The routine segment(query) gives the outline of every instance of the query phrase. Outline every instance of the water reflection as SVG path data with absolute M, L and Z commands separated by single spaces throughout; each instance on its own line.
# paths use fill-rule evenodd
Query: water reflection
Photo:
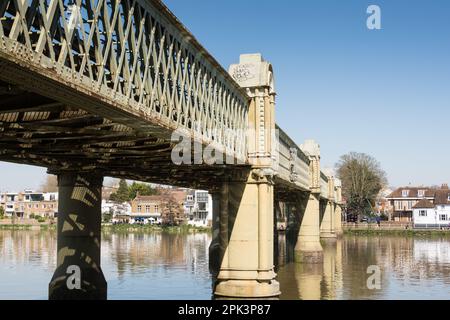
M 308 265 L 292 262 L 294 246 L 288 235 L 281 234 L 278 243 L 277 271 L 282 293 L 280 299 L 450 299 L 450 238 L 427 239 L 395 237 L 348 237 L 332 242 L 323 243 L 324 253 L 323 263 Z M 102 267 L 108 282 L 108 299 L 210 299 L 212 291 L 208 263 L 208 249 L 211 239 L 210 234 L 171 234 L 163 233 L 141 234 L 103 233 L 102 238 Z M 56 264 L 56 234 L 50 231 L 0 230 L 0 299 L 46 299 L 48 285 Z M 378 265 L 381 271 L 381 290 L 371 290 L 367 288 L 367 268 L 371 265 Z
M 211 299 L 211 283 L 208 266 L 208 248 L 211 240 L 209 234 L 193 234 L 189 235 L 161 233 L 143 234 L 104 234 L 102 244 L 102 265 L 107 278 L 110 298 L 115 299 Z
M 282 292 L 281 299 L 303 299 L 307 300 L 330 299 L 450 299 L 449 283 L 450 259 L 450 242 L 448 238 L 438 239 L 422 239 L 407 237 L 358 237 L 354 236 L 331 242 L 322 243 L 324 251 L 324 259 L 322 264 L 312 265 L 297 264 L 289 260 L 279 261 L 280 266 L 278 272 Z M 381 289 L 370 289 L 367 285 L 368 274 L 367 268 L 372 265 L 378 266 L 380 270 Z M 291 247 L 283 241 L 283 237 L 280 237 L 280 248 L 287 249 Z M 279 259 L 286 259 L 291 254 L 280 254 Z

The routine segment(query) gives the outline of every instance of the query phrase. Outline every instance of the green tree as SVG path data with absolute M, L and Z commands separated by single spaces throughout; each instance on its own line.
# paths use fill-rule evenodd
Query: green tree
M 129 188 L 129 196 L 130 200 L 134 199 L 137 195 L 137 194 L 146 196 L 149 195 L 154 195 L 158 194 L 158 190 L 156 188 L 152 188 L 149 184 L 143 183 L 133 182 Z
M 103 218 L 103 222 L 111 222 L 113 215 L 112 213 L 108 212 L 106 213 L 104 213 L 102 214 Z
M 347 203 L 347 212 L 357 216 L 359 220 L 361 215 L 370 215 L 375 202 L 376 197 L 382 188 L 387 185 L 386 173 L 382 170 L 379 162 L 371 156 L 363 153 L 351 152 L 340 157 L 340 161 L 336 164 L 337 176 L 342 180 L 342 193 Z
M 129 188 L 127 183 L 125 179 L 121 179 L 119 183 L 119 187 L 118 190 L 110 195 L 110 200 L 118 202 L 123 202 L 128 201 L 130 200 L 129 195 Z
M 4 209 L 1 205 L 0 207 L 0 219 L 3 219 L 4 217 Z

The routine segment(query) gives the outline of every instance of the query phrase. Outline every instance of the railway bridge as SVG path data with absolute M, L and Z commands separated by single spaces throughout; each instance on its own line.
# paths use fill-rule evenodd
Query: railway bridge
M 321 170 L 319 145 L 311 139 L 298 145 L 275 122 L 276 96 L 273 66 L 259 54 L 244 54 L 227 72 L 160 0 L 1 0 L 0 5 L 0 160 L 45 167 L 58 176 L 59 196 L 57 267 L 49 285 L 49 299 L 107 299 L 107 284 L 102 272 L 100 259 L 101 219 L 101 189 L 103 177 L 109 176 L 177 186 L 209 190 L 213 198 L 213 238 L 210 249 L 210 264 L 216 267 L 214 295 L 229 297 L 276 297 L 281 293 L 274 269 L 274 234 L 276 214 L 283 202 L 294 211 L 300 223 L 294 258 L 300 263 L 316 263 L 322 260 L 321 237 L 334 238 L 341 234 L 341 185 L 329 170 Z M 78 269 L 81 275 L 79 283 L 71 280 Z

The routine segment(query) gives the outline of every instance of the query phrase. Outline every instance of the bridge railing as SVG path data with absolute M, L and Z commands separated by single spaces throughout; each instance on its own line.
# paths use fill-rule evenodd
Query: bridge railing
M 321 171 L 320 177 L 321 197 L 326 198 L 326 199 L 330 198 L 329 191 L 328 181 L 328 177 L 322 172 Z
M 305 190 L 309 190 L 310 184 L 310 161 L 303 151 L 296 144 L 277 124 L 276 128 L 278 136 L 278 175 L 283 180 L 294 184 L 298 187 Z
M 53 80 L 83 88 L 97 97 L 108 99 L 158 118 L 172 128 L 184 128 L 190 133 L 199 135 L 204 143 L 213 143 L 245 160 L 247 156 L 246 132 L 248 112 L 248 98 L 246 94 L 217 62 L 197 41 L 193 36 L 159 0 L 1 0 L 0 5 L 0 57 L 30 64 L 36 71 L 45 70 L 44 74 L 52 74 Z

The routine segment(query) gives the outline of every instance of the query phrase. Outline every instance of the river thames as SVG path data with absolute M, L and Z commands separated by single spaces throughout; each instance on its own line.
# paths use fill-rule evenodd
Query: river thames
M 380 236 L 347 236 L 335 242 L 324 243 L 324 260 L 322 264 L 310 265 L 292 263 L 292 247 L 282 234 L 278 242 L 277 272 L 281 290 L 281 299 L 450 299 L 450 238 L 425 238 Z M 108 299 L 212 299 L 212 282 L 208 264 L 208 249 L 211 239 L 209 233 L 185 234 L 161 233 L 102 233 L 102 268 L 108 283 Z M 56 233 L 51 231 L 0 230 L 0 299 L 47 299 L 48 285 L 56 265 Z M 380 269 L 380 289 L 368 289 L 367 280 L 371 274 L 367 273 L 369 265 Z

